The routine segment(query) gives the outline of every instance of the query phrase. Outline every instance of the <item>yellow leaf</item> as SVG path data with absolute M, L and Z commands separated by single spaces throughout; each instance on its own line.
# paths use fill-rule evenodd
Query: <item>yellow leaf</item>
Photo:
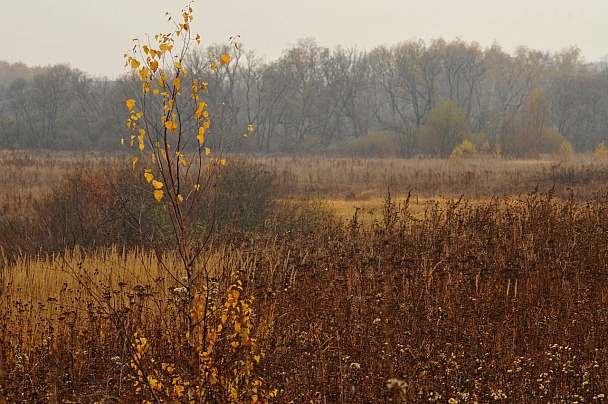
M 164 44 L 164 43 L 159 45 L 159 48 L 162 53 L 168 52 L 172 52 L 171 51 L 173 47 L 172 45 Z
M 200 184 L 195 184 L 194 187 L 194 188 L 197 192 L 200 188 Z
M 152 61 L 149 63 L 150 69 L 154 72 L 156 72 L 159 66 L 158 61 Z
M 248 138 L 248 135 L 247 134 L 243 134 L 244 138 Z
M 212 60 L 211 62 L 210 69 L 212 70 L 216 70 L 217 68 L 217 64 L 215 60 Z
M 183 202 L 183 198 L 184 199 L 180 193 L 179 195 L 178 193 L 177 198 L 180 202 Z
M 205 155 L 207 156 L 211 153 L 211 149 L 207 147 L 205 147 Z
M 125 101 L 129 111 L 132 111 L 133 107 L 135 106 L 136 102 L 134 99 L 129 99 Z
M 154 191 L 154 197 L 159 203 L 163 197 L 164 193 L 164 191 L 160 189 L 158 189 Z
M 124 138 L 121 138 L 121 145 L 124 145 Z
M 172 121 L 166 121 L 165 123 L 164 121 L 164 126 L 171 131 L 174 132 L 177 130 L 177 123 L 176 123 Z
M 140 65 L 141 64 L 140 62 L 133 58 L 131 58 L 131 68 L 133 69 L 137 69 Z
M 195 112 L 195 116 L 197 120 L 200 119 L 203 114 L 204 109 L 206 105 L 206 103 L 201 101 L 198 104 L 197 110 Z
M 148 75 L 148 70 L 144 68 L 143 68 L 139 71 L 138 76 L 141 81 L 142 81 L 146 79 Z
M 221 159 L 220 162 L 222 166 L 225 166 L 226 164 L 226 159 Z
M 160 189 L 162 188 L 164 184 L 161 182 L 156 180 L 152 180 L 152 184 L 155 189 Z
M 230 56 L 226 54 L 225 54 L 220 57 L 220 62 L 221 66 L 223 66 L 227 65 L 230 61 Z
M 134 169 L 136 165 L 137 161 L 138 163 L 138 158 L 136 157 L 135 156 L 132 160 L 132 168 Z
M 144 176 L 147 182 L 150 183 L 153 179 L 154 178 L 152 173 L 151 173 L 149 169 L 146 169 L 146 173 L 145 171 Z
M 197 139 L 200 145 L 204 143 L 204 138 L 205 128 L 203 127 L 199 127 L 198 132 Z
M 231 341 L 231 346 L 236 349 L 237 347 L 238 349 L 239 343 L 238 341 L 233 341 L 232 343 Z
M 181 85 L 180 78 L 175 78 L 173 82 L 173 84 L 176 90 L 179 91 L 181 87 Z
M 249 132 L 253 132 L 254 129 L 253 124 L 249 124 L 247 127 L 247 128 Z
M 237 42 L 234 42 L 234 45 L 237 50 L 239 50 L 239 46 Z

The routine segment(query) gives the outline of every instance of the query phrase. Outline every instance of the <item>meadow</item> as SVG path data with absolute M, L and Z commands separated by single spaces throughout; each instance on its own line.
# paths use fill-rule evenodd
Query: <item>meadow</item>
M 224 182 L 232 193 L 220 195 L 218 217 L 222 218 L 194 265 L 202 265 L 212 282 L 204 288 L 219 316 L 210 318 L 210 332 L 219 330 L 209 361 L 210 374 L 202 402 L 384 403 L 437 402 L 458 403 L 511 402 L 544 403 L 603 402 L 608 392 L 608 268 L 608 197 L 605 186 L 608 162 L 583 156 L 564 162 L 548 159 L 520 161 L 498 159 L 442 160 L 362 159 L 322 156 L 229 156 Z M 128 216 L 120 215 L 125 200 L 138 202 L 137 183 L 130 176 L 130 162 L 120 156 L 50 154 L 41 156 L 26 152 L 1 152 L 0 169 L 0 403 L 94 403 L 188 402 L 182 391 L 191 363 L 185 319 L 191 303 L 184 301 L 179 280 L 166 269 L 179 266 L 179 256 L 160 242 L 139 245 Z M 243 309 L 235 323 L 221 316 L 230 301 Z M 252 339 L 247 348 L 234 342 L 246 327 Z M 237 374 L 241 378 L 238 395 L 227 387 Z M 117 177 L 125 187 L 112 186 Z

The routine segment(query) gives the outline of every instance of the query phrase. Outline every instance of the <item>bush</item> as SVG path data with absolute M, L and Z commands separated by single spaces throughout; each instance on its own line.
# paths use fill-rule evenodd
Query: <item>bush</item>
M 608 147 L 606 147 L 603 141 L 597 146 L 597 147 L 593 154 L 593 157 L 599 159 L 607 159 L 608 157 Z
M 450 159 L 457 160 L 470 156 L 477 154 L 477 149 L 475 145 L 468 140 L 464 140 L 460 145 L 454 148 L 450 156 Z
M 161 225 L 157 215 L 159 207 L 151 197 L 150 192 L 144 187 L 143 170 L 130 170 L 123 160 L 117 160 L 103 166 L 86 163 L 80 163 L 76 170 L 69 174 L 47 195 L 35 203 L 37 219 L 34 223 L 41 242 L 40 246 L 43 251 L 60 251 L 67 247 L 81 246 L 86 247 L 108 247 L 115 244 L 120 244 L 130 248 L 141 244 L 141 232 Z
M 151 194 L 152 190 L 145 183 L 143 168 L 139 166 L 134 169 L 120 167 L 129 166 L 122 162 L 102 168 L 84 164 L 67 177 L 35 205 L 38 240 L 41 248 L 46 251 L 60 251 L 67 247 L 81 246 L 88 247 L 103 247 L 119 244 L 129 247 L 139 246 L 145 241 L 160 245 L 174 231 L 162 209 L 162 205 L 156 202 Z M 263 165 L 239 158 L 229 159 L 218 180 L 197 206 L 192 219 L 191 235 L 200 239 L 215 226 L 216 232 L 230 230 L 249 231 L 265 229 L 266 221 L 273 216 L 277 199 L 282 195 L 277 186 L 276 176 L 265 169 Z M 142 240 L 142 234 L 146 234 L 147 240 Z
M 574 157 L 575 153 L 575 152 L 571 144 L 566 140 L 564 140 L 561 144 L 558 152 L 558 156 L 563 160 L 570 160 Z
M 242 158 L 229 159 L 222 173 L 219 181 L 217 215 L 216 221 L 219 229 L 231 227 L 244 231 L 263 230 L 266 222 L 275 207 L 275 201 L 281 195 L 281 191 L 277 189 L 277 182 L 276 175 L 270 172 L 261 164 L 252 162 Z

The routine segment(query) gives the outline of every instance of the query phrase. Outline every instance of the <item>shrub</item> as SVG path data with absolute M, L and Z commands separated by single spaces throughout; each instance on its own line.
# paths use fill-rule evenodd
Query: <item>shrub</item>
M 593 157 L 599 159 L 604 159 L 608 158 L 608 147 L 606 147 L 603 141 L 597 146 L 593 154 Z
M 564 140 L 561 144 L 558 152 L 558 156 L 563 160 L 570 160 L 574 157 L 575 153 L 575 152 L 571 144 L 571 143 L 566 140 Z
M 229 159 L 229 160 L 220 177 L 218 198 L 221 202 L 217 208 L 217 224 L 219 228 L 225 228 L 231 226 L 243 231 L 260 230 L 264 229 L 266 219 L 270 217 L 275 206 L 275 202 L 281 193 L 277 188 L 276 174 L 270 172 L 261 164 L 241 158 Z
M 464 140 L 460 145 L 454 148 L 450 156 L 450 159 L 458 160 L 463 158 L 477 154 L 477 149 L 475 145 L 468 140 Z

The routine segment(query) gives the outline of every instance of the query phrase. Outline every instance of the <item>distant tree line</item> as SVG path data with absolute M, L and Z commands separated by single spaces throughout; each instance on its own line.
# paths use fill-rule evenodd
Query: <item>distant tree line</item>
M 236 151 L 275 152 L 349 152 L 357 154 L 391 153 L 406 157 L 418 155 L 447 155 L 466 139 L 479 149 L 519 157 L 555 152 L 566 139 L 577 152 L 592 151 L 600 142 L 608 142 L 608 62 L 588 63 L 581 58 L 579 49 L 571 48 L 552 54 L 521 47 L 509 55 L 496 44 L 483 50 L 477 42 L 434 40 L 428 44 L 421 40 L 409 41 L 392 46 L 380 46 L 370 51 L 338 47 L 332 50 L 319 46 L 313 39 L 304 39 L 284 52 L 278 60 L 266 62 L 253 52 L 220 45 L 194 49 L 187 60 L 188 71 L 209 83 L 205 101 L 213 112 L 210 142 L 224 145 Z M 134 92 L 135 82 L 128 74 L 117 80 L 93 77 L 64 65 L 30 68 L 22 64 L 0 63 L 0 148 L 91 149 L 116 149 L 128 132 L 124 124 L 127 117 L 124 101 Z M 232 58 L 230 65 L 214 70 L 208 68 L 208 55 L 223 53 L 228 48 Z M 253 124 L 254 132 L 247 132 L 247 124 Z

